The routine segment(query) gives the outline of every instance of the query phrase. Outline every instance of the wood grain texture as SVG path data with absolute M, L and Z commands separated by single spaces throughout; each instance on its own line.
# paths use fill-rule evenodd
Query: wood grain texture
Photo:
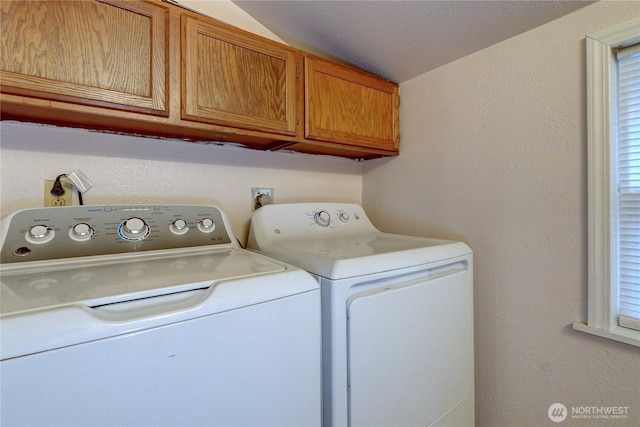
M 243 48 L 226 42 L 205 37 L 200 37 L 199 44 L 203 53 L 203 62 L 207 64 L 207 72 L 211 71 L 211 78 L 199 78 L 200 106 L 207 108 L 222 109 L 228 109 L 244 115 L 254 116 L 277 121 L 285 121 L 287 109 L 286 96 L 286 61 Z M 226 72 L 235 69 L 234 73 Z
M 53 99 L 65 99 L 87 104 L 97 103 L 127 110 L 148 110 L 152 113 L 167 113 L 167 57 L 168 51 L 167 10 L 159 5 L 137 1 L 3 1 L 1 7 L 3 28 L 0 43 L 0 66 L 3 92 L 33 95 Z
M 340 143 L 358 145 L 387 150 L 397 150 L 399 140 L 398 121 L 398 113 L 399 97 L 397 84 L 389 82 L 351 68 L 313 57 L 307 56 L 305 60 L 305 137 L 310 139 Z
M 348 158 L 360 161 L 383 157 L 396 156 L 399 154 L 397 150 L 385 150 L 351 144 L 341 144 L 329 142 L 306 140 L 306 141 L 284 144 L 276 148 L 276 149 L 321 155 L 327 155 Z
M 0 39 L 0 120 L 17 120 L 164 138 L 175 138 L 213 143 L 234 143 L 261 150 L 287 150 L 360 159 L 397 155 L 399 98 L 396 85 L 367 73 L 323 60 L 317 60 L 313 78 L 304 78 L 303 61 L 306 53 L 158 0 L 115 0 L 49 1 L 3 0 L 0 5 L 2 32 Z M 305 138 L 304 131 L 311 113 L 313 117 L 310 136 Z
M 224 124 L 242 128 L 260 130 L 295 135 L 296 90 L 294 49 L 242 33 L 228 31 L 225 26 L 184 16 L 183 21 L 183 117 L 192 120 Z

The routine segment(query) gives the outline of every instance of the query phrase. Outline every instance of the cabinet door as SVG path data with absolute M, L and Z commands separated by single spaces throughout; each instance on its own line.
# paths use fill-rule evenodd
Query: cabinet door
M 12 1 L 2 0 L 1 7 L 2 34 L 0 48 L 0 75 L 2 92 L 58 101 L 63 101 L 161 115 L 168 115 L 167 87 L 168 67 L 168 11 L 163 5 L 138 1 Z
M 296 69 L 294 49 L 217 23 L 203 21 L 183 14 L 182 67 L 182 118 L 221 125 L 295 136 L 296 122 Z
M 348 67 L 313 57 L 305 57 L 305 138 L 310 139 L 393 151 L 397 151 L 399 139 L 398 118 L 399 100 L 398 85 Z

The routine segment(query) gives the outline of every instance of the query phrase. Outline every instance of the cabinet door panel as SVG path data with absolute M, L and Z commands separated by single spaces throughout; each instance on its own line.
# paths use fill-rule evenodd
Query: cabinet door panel
M 285 46 L 261 40 L 208 23 L 183 15 L 183 70 L 182 117 L 186 119 L 248 129 L 294 135 L 296 126 L 295 95 L 296 76 L 295 51 Z
M 350 68 L 315 58 L 305 57 L 305 137 L 309 139 L 389 150 L 397 150 L 399 137 L 398 126 L 398 92 L 397 85 Z
M 1 7 L 3 28 L 0 48 L 0 71 L 3 92 L 21 95 L 163 115 L 168 115 L 167 88 L 167 68 L 168 44 L 167 27 L 168 13 L 165 7 L 140 1 L 2 1 Z

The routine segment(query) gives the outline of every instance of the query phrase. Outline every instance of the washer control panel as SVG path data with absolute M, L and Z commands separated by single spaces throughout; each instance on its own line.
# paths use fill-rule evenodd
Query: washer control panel
M 211 245 L 230 244 L 233 239 L 225 222 L 227 216 L 215 206 L 186 205 L 111 205 L 107 206 L 77 206 L 24 209 L 10 215 L 2 220 L 2 246 L 0 257 L 1 263 L 8 263 L 124 253 L 168 249 L 173 249 Z

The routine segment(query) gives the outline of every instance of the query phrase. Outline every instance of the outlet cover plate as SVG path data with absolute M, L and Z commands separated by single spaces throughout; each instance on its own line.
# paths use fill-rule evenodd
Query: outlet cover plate
M 44 207 L 70 206 L 73 204 L 73 190 L 72 186 L 68 183 L 62 182 L 62 186 L 64 190 L 63 194 L 58 196 L 51 194 L 51 190 L 53 187 L 55 180 L 44 180 Z
M 274 203 L 274 188 L 252 187 L 251 192 L 251 211 L 254 211 L 264 205 Z

